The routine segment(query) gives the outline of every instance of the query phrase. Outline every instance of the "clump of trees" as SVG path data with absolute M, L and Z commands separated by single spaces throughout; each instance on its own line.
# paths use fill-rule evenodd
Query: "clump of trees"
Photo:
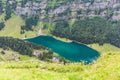
M 5 20 L 7 20 L 11 18 L 12 10 L 10 5 L 7 1 L 6 3 L 5 12 L 6 16 L 5 14 Z
M 26 17 L 25 24 L 24 26 L 21 26 L 21 30 L 25 31 L 23 30 L 25 30 L 29 31 L 27 30 L 33 30 L 33 26 L 36 26 L 39 20 L 39 16 L 37 15 L 32 16 L 27 18 Z
M 23 55 L 26 55 L 33 56 L 33 51 L 36 50 L 44 50 L 44 51 L 38 58 L 41 60 L 45 60 L 50 61 L 50 58 L 51 60 L 53 56 L 53 52 L 50 50 L 49 50 L 43 46 L 34 44 L 20 39 L 9 37 L 0 37 L 0 48 L 7 49 L 12 49 L 14 51 L 18 52 Z
M 118 47 L 120 47 L 120 21 L 116 21 L 118 22 L 114 23 L 115 26 L 112 26 L 112 28 L 107 35 L 107 42 L 108 42 Z M 112 25 L 113 25 L 113 24 L 112 23 Z
M 14 10 L 16 10 L 17 5 L 17 1 L 14 1 L 11 5 L 8 0 L 7 2 L 6 0 L 6 5 L 4 5 L 6 7 L 3 7 L 3 2 L 2 4 L 1 2 L 3 1 L 0 1 L 0 9 L 1 9 L 0 12 L 3 12 L 3 8 L 5 8 L 5 12 L 4 10 L 5 14 L 6 14 L 4 19 L 7 20 L 11 18 L 11 14 L 12 14 Z
M 3 48 L 9 48 L 24 55 L 27 55 L 32 56 L 33 50 L 36 49 L 46 49 L 42 46 L 40 46 L 27 42 L 26 42 L 22 40 L 9 37 L 0 37 L 0 47 Z
M 77 20 L 73 25 L 73 29 L 71 30 L 72 38 L 72 39 L 76 39 L 76 40 L 81 42 L 84 43 L 88 44 L 91 43 L 96 43 L 103 44 L 106 40 L 107 39 L 106 35 L 108 34 L 109 30 L 111 27 L 110 26 L 110 22 L 109 22 L 104 19 L 96 17 L 97 18 L 87 19 L 87 18 L 83 20 Z
M 0 22 L 0 30 L 2 30 L 5 26 L 4 22 Z
M 2 0 L 0 0 L 0 14 L 3 13 L 3 5 Z
M 24 7 L 28 0 L 22 0 L 21 3 L 21 7 Z
M 105 43 L 109 43 L 114 45 L 118 47 L 120 47 L 120 35 L 119 37 L 120 31 L 120 27 L 118 26 L 120 26 L 119 22 L 114 23 L 114 27 L 112 22 L 107 20 L 103 18 L 97 17 L 93 17 L 95 18 L 88 18 L 76 20 L 72 26 L 73 27 L 69 27 L 72 25 L 68 25 L 70 24 L 66 21 L 62 21 L 56 22 L 56 24 L 54 30 L 53 29 L 52 34 L 56 36 L 63 37 L 78 41 L 86 44 L 95 43 L 99 43 L 101 45 Z
M 47 53 L 45 52 L 43 52 L 43 53 L 39 55 L 39 59 L 42 60 L 51 61 L 49 60 L 53 58 L 53 53 L 50 49 Z
M 63 37 L 70 38 L 70 34 L 71 34 L 68 22 L 66 21 L 60 21 L 56 23 L 55 28 L 52 32 L 52 34 L 58 36 Z

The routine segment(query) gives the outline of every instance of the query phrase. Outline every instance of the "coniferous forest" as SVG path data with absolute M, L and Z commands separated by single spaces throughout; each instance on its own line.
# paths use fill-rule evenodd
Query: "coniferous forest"
M 105 43 L 109 43 L 118 47 L 120 47 L 120 35 L 119 37 L 120 31 L 120 27 L 118 26 L 120 26 L 119 22 L 115 22 L 107 21 L 106 19 L 98 17 L 93 17 L 95 18 L 90 18 L 80 19 L 76 20 L 74 24 L 71 27 L 67 21 L 62 21 L 56 22 L 56 24 L 54 30 L 53 29 L 52 34 L 58 36 L 67 38 L 81 42 L 87 44 L 96 43 L 100 43 L 98 44 L 103 45 Z

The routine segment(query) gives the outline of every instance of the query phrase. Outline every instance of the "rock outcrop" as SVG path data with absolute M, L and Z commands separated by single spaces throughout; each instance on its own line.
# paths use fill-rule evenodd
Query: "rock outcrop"
M 120 19 L 120 0 L 70 0 L 72 1 L 66 0 L 63 1 L 59 0 L 24 0 L 27 1 L 23 3 L 23 0 L 22 0 L 18 2 L 17 1 L 17 5 L 15 10 L 13 11 L 18 15 L 25 15 L 29 16 L 34 15 L 39 15 L 40 17 L 40 21 L 54 21 L 68 19 L 78 18 L 91 17 L 99 16 L 104 17 L 109 20 L 114 21 L 115 21 Z M 12 4 L 16 1 L 14 0 L 8 0 L 9 3 Z

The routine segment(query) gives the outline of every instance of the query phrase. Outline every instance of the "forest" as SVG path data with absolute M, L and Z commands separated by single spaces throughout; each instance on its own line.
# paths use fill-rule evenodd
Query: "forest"
M 13 50 L 22 54 L 32 56 L 33 49 L 44 49 L 44 47 L 35 45 L 31 43 L 29 43 L 19 39 L 15 39 L 10 37 L 0 37 L 0 47 L 4 49 L 9 49 L 9 48 Z
M 119 37 L 120 31 L 120 26 L 119 28 L 120 24 L 119 21 L 112 22 L 107 20 L 103 18 L 97 17 L 92 17 L 94 18 L 90 18 L 80 19 L 76 20 L 72 26 L 73 27 L 69 27 L 71 26 L 68 21 L 62 21 L 56 22 L 56 23 L 55 27 L 53 31 L 51 31 L 52 34 L 56 36 L 68 38 L 72 40 L 78 41 L 86 44 L 96 43 L 100 43 L 98 44 L 103 45 L 105 43 L 109 43 L 114 45 L 118 47 L 120 47 L 120 35 Z

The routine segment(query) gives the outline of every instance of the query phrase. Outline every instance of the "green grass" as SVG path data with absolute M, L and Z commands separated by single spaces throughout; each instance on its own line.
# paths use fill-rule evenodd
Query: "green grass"
M 107 43 L 103 45 L 95 44 L 89 44 L 88 46 L 96 50 L 102 54 L 107 53 L 119 53 L 120 52 L 120 48 L 117 47 L 110 44 L 107 44 Z
M 0 36 L 7 36 L 17 38 L 24 38 L 26 35 L 28 39 L 29 38 L 37 36 L 37 31 L 26 31 L 25 34 L 20 34 L 21 28 L 21 26 L 25 24 L 25 23 L 21 17 L 16 15 L 12 14 L 12 16 L 9 20 L 5 21 L 5 26 L 0 32 Z M 1 22 L 4 18 L 4 14 L 0 15 L 0 20 Z M 40 25 L 36 26 L 37 27 Z
M 48 34 L 46 35 L 50 34 L 50 32 L 54 27 L 54 23 L 40 22 L 39 22 L 37 26 L 32 26 L 34 27 L 33 30 L 34 31 L 25 31 L 25 34 L 20 34 L 21 28 L 21 26 L 25 24 L 24 20 L 19 16 L 18 16 L 14 14 L 12 14 L 12 16 L 9 20 L 5 21 L 5 26 L 0 32 L 0 36 L 7 36 L 11 37 L 24 39 L 26 35 L 26 38 L 30 38 L 38 36 L 38 32 L 41 27 L 43 27 L 43 25 L 49 26 L 48 27 L 42 30 L 43 35 L 44 34 Z M 3 15 L 0 15 L 0 21 L 4 21 L 4 18 L 5 14 L 1 14 Z
M 52 29 L 53 30 L 55 26 L 55 23 L 43 22 L 43 26 L 47 26 L 45 27 L 43 27 L 43 33 L 49 35 L 50 35 Z
M 17 37 L 19 37 L 17 36 L 22 37 L 22 35 L 20 35 L 20 29 L 21 31 L 20 26 L 23 25 L 24 25 L 24 21 L 18 16 L 12 15 L 12 18 L 11 18 L 5 22 L 5 26 L 3 30 L 0 31 L 0 36 L 6 36 Z
M 108 53 L 101 56 L 97 61 L 90 65 L 86 65 L 79 63 L 75 63 L 65 64 L 67 65 L 52 63 L 42 62 L 35 59 L 30 60 L 26 61 L 7 62 L 0 62 L 0 73 L 3 73 L 1 74 L 0 75 L 0 80 L 120 80 L 120 53 L 116 54 L 112 54 Z
M 4 21 L 4 16 L 6 15 L 2 14 L 0 16 L 0 22 Z
M 20 57 L 21 62 L 22 61 L 29 60 L 33 59 L 33 57 L 30 57 L 26 55 L 22 55 L 17 52 L 16 52 L 12 50 L 5 50 L 4 49 L 5 54 L 2 54 L 1 52 L 4 50 L 2 49 L 0 47 L 0 61 L 14 61 L 14 59 Z

